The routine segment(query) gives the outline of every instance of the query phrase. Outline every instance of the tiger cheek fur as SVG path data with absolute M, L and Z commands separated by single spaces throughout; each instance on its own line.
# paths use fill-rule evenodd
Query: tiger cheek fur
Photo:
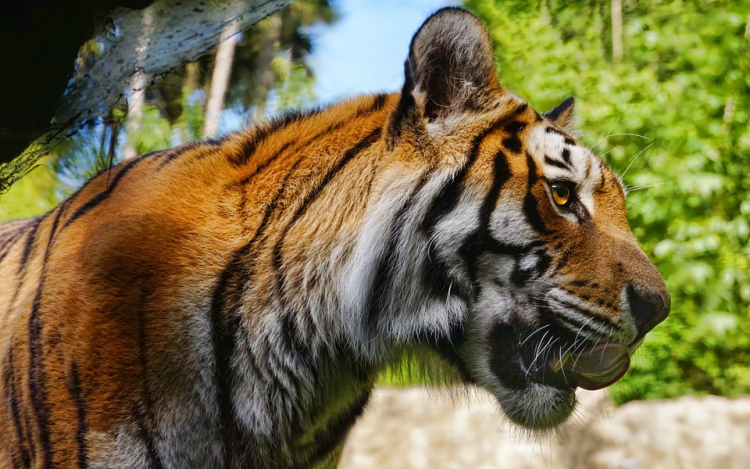
M 539 430 L 561 424 L 573 411 L 575 387 L 602 388 L 621 377 L 642 337 L 669 313 L 669 295 L 661 277 L 637 245 L 627 225 L 623 188 L 616 174 L 568 133 L 572 99 L 542 116 L 498 83 L 489 35 L 478 18 L 459 8 L 446 8 L 431 16 L 414 36 L 405 66 L 405 84 L 400 94 L 366 96 L 325 109 L 290 115 L 220 140 L 195 143 L 130 160 L 99 175 L 54 210 L 42 217 L 0 225 L 0 282 L 0 348 L 3 404 L 0 422 L 0 467 L 267 468 L 335 466 L 348 432 L 365 407 L 378 373 L 408 355 L 437 362 L 447 375 L 490 389 L 512 421 Z

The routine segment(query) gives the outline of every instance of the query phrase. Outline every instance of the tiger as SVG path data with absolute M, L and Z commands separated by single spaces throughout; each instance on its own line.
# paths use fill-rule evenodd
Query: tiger
M 498 82 L 490 36 L 482 21 L 466 10 L 450 6 L 431 15 L 413 36 L 405 63 L 403 88 L 398 92 L 360 96 L 328 107 L 289 114 L 233 134 L 129 159 L 99 174 L 48 214 L 0 225 L 0 363 L 1 369 L 0 468 L 271 468 L 336 467 L 349 430 L 364 411 L 380 373 L 409 356 L 437 361 L 457 383 L 489 390 L 511 423 L 540 432 L 556 428 L 574 412 L 576 388 L 601 389 L 622 378 L 645 335 L 668 316 L 671 300 L 663 278 L 639 246 L 628 225 L 625 188 L 619 177 L 575 135 L 572 97 L 542 115 Z

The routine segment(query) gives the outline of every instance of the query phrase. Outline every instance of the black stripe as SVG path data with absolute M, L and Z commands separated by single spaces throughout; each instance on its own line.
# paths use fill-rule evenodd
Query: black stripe
M 21 456 L 22 467 L 27 468 L 31 467 L 31 462 L 29 453 L 26 447 L 20 420 L 20 411 L 16 391 L 16 387 L 13 358 L 13 346 L 12 343 L 9 347 L 7 361 L 4 373 L 4 380 L 5 398 L 9 405 L 13 424 L 16 431 L 16 436 L 18 440 L 18 446 Z
M 19 234 L 19 232 L 23 232 L 24 231 L 19 228 L 15 228 L 17 229 L 11 230 L 9 229 L 1 233 L 0 234 L 0 249 L 1 251 L 8 241 Z
M 571 164 L 571 160 L 570 153 L 569 149 L 565 148 L 562 151 L 562 157 L 567 164 L 569 165 Z
M 605 316 L 595 315 L 568 301 L 560 299 L 555 299 L 554 301 L 567 307 L 572 310 L 576 311 L 590 319 L 583 320 L 575 317 L 564 316 L 564 319 L 581 327 L 586 327 L 592 330 L 595 330 L 588 324 L 591 324 L 591 319 L 595 321 L 592 323 L 596 325 L 598 320 L 600 323 L 607 323 L 602 327 L 614 326 L 619 327 L 619 321 Z
M 222 441 L 225 466 L 228 467 L 233 456 L 237 452 L 240 434 L 235 417 L 234 405 L 231 395 L 234 377 L 231 367 L 231 359 L 237 348 L 237 334 L 242 332 L 241 319 L 236 308 L 240 306 L 242 286 L 248 284 L 255 264 L 253 255 L 257 242 L 262 236 L 287 187 L 287 181 L 304 158 L 300 157 L 287 173 L 271 203 L 267 204 L 262 219 L 251 240 L 236 251 L 220 275 L 212 296 L 210 315 L 212 341 L 215 359 L 214 379 L 216 384 L 219 413 L 219 422 L 223 436 Z M 258 377 L 263 375 L 254 360 L 250 361 Z M 252 350 L 246 351 L 252 358 Z M 231 310 L 226 305 L 232 305 Z
M 43 325 L 41 314 L 41 301 L 46 272 L 46 267 L 44 267 L 39 282 L 39 286 L 32 303 L 32 310 L 29 318 L 28 329 L 29 362 L 28 383 L 31 405 L 39 430 L 39 436 L 44 459 L 44 469 L 52 468 L 52 447 L 50 438 L 49 417 L 50 413 L 47 404 L 47 395 L 44 372 L 44 354 L 42 341 Z
M 291 402 L 296 391 L 300 389 L 301 381 L 295 369 L 289 366 L 284 358 L 285 353 L 289 356 L 293 356 L 298 365 L 302 364 L 308 367 L 311 363 L 310 356 L 307 346 L 299 338 L 298 332 L 291 312 L 284 312 L 280 325 L 279 343 L 280 347 L 269 347 L 269 352 L 266 358 L 269 363 L 273 362 L 274 366 L 267 367 L 275 378 L 270 383 L 274 389 L 273 393 L 280 397 L 282 401 Z M 274 425 L 274 432 L 279 438 L 283 438 L 284 428 Z M 275 409 L 277 414 L 283 411 L 287 414 L 286 409 Z M 276 417 L 274 424 L 282 421 L 282 417 Z
M 298 146 L 299 141 L 291 140 L 287 142 L 270 157 L 256 167 L 250 174 L 245 176 L 236 183 L 236 185 L 243 186 L 249 183 L 252 179 L 269 166 L 287 151 L 291 145 L 295 145 L 294 151 L 299 152 L 303 150 L 308 146 L 313 143 L 329 134 L 338 130 L 349 124 L 352 124 L 352 118 L 348 117 L 343 120 L 329 126 L 322 131 L 302 141 Z M 354 119 L 358 118 L 373 112 L 373 108 L 367 108 L 355 114 Z M 374 108 L 377 108 L 377 100 L 374 104 Z
M 460 188 L 464 180 L 470 169 L 478 157 L 480 147 L 485 138 L 491 133 L 504 126 L 504 124 L 526 109 L 527 105 L 524 104 L 509 115 L 506 115 L 500 118 L 482 132 L 473 140 L 470 152 L 466 162 L 457 171 L 453 178 L 445 184 L 436 198 L 435 198 L 427 212 L 422 224 L 422 228 L 431 238 L 434 228 L 441 218 L 454 209 L 458 201 Z
M 546 227 L 538 210 L 538 202 L 534 195 L 528 192 L 524 200 L 523 209 L 529 223 L 535 230 L 541 234 L 550 234 L 551 232 Z
M 544 160 L 546 164 L 570 171 L 572 169 L 567 165 L 561 161 L 556 160 L 545 154 L 544 156 Z
M 240 186 L 244 186 L 248 184 L 253 178 L 275 161 L 293 144 L 298 142 L 291 140 L 287 142 L 277 151 L 270 157 L 257 166 L 250 174 L 243 177 L 237 184 Z M 325 132 L 316 135 L 315 138 L 322 136 Z M 309 143 L 313 140 L 311 139 L 305 143 Z
M 180 156 L 186 151 L 192 148 L 190 145 L 183 145 L 183 146 L 170 150 L 166 150 L 164 154 L 160 156 L 162 160 L 156 168 L 156 172 L 160 171 L 166 166 L 175 160 Z
M 80 192 L 76 192 L 70 197 L 64 201 L 61 205 L 56 208 L 57 212 L 53 221 L 45 251 L 44 263 L 46 264 L 49 258 L 51 252 L 52 246 L 56 238 L 58 226 L 61 218 L 67 209 L 68 206 L 76 199 Z
M 311 364 L 308 359 L 310 358 L 305 352 L 309 351 L 307 344 L 301 336 L 301 332 L 297 326 L 294 316 L 290 313 L 286 313 L 281 320 L 281 332 L 280 336 L 283 344 L 287 352 L 294 355 L 307 365 Z M 297 383 L 296 375 L 292 369 L 287 375 Z M 281 360 L 280 366 L 288 369 L 287 365 Z
M 413 79 L 409 69 L 407 60 L 404 65 L 405 81 L 395 110 L 391 115 L 388 125 L 387 136 L 387 145 L 389 150 L 400 137 L 404 126 L 413 126 L 417 123 L 418 115 L 416 103 L 412 94 L 412 90 L 414 87 Z
M 19 277 L 24 270 L 25 272 L 26 264 L 28 261 L 33 248 L 33 246 L 36 240 L 36 234 L 42 220 L 42 218 L 37 218 L 32 222 L 31 229 L 28 233 L 17 272 L 17 274 Z
M 140 156 L 136 157 L 136 159 L 141 159 L 154 157 L 155 158 L 161 158 L 167 156 L 172 149 L 164 149 L 152 151 Z M 112 167 L 105 169 L 98 173 L 95 177 L 102 173 L 112 169 Z
M 537 278 L 541 278 L 547 272 L 550 267 L 552 262 L 552 258 L 546 250 L 541 250 L 536 253 L 539 257 L 539 261 L 535 266 L 535 271 Z
M 259 126 L 255 127 L 255 132 L 249 136 L 245 136 L 245 140 L 241 143 L 239 151 L 230 156 L 231 163 L 237 166 L 247 164 L 259 146 L 275 133 L 296 122 L 298 122 L 321 112 L 321 108 L 314 108 L 301 112 L 291 112 L 284 115 Z
M 346 165 L 353 158 L 379 140 L 383 129 L 379 127 L 372 131 L 354 146 L 345 152 L 343 156 L 336 164 L 333 168 L 329 169 L 322 180 L 318 181 L 310 192 L 305 198 L 293 215 L 291 219 L 282 232 L 280 237 L 274 248 L 272 259 L 277 272 L 277 287 L 283 284 L 281 277 L 283 276 L 282 268 L 282 250 L 284 241 L 291 227 L 301 218 L 312 203 L 318 198 L 322 191 Z
M 146 456 L 149 469 L 164 469 L 164 465 L 156 451 L 153 443 L 153 439 L 146 429 L 150 428 L 148 420 L 143 411 L 136 403 L 133 410 L 133 415 L 135 419 L 137 430 L 137 434 L 146 449 Z
M 81 389 L 80 379 L 76 363 L 74 362 L 71 368 L 71 381 L 69 387 L 77 411 L 78 427 L 76 431 L 76 442 L 78 446 L 78 469 L 87 469 L 87 449 L 85 437 L 88 429 L 88 425 L 86 421 L 86 408 Z
M 294 121 L 294 115 L 289 113 L 287 121 L 281 119 L 267 123 L 254 128 L 255 132 L 249 136 L 245 136 L 245 139 L 240 146 L 239 151 L 235 154 L 230 156 L 230 162 L 236 166 L 241 166 L 248 163 L 259 146 L 273 133 Z
M 493 237 L 489 228 L 492 213 L 495 211 L 501 190 L 507 181 L 511 179 L 512 175 L 511 168 L 505 155 L 500 149 L 494 157 L 493 168 L 493 183 L 483 202 L 479 212 L 479 217 L 477 230 L 467 237 L 460 248 L 459 253 L 465 261 L 472 284 L 476 279 L 477 258 L 483 252 L 487 250 Z
M 517 134 L 523 130 L 526 126 L 524 122 L 514 121 L 506 125 L 504 129 L 509 135 L 502 142 L 505 147 L 514 153 L 520 153 L 522 150 L 522 143 L 520 139 Z
M 63 225 L 62 230 L 63 230 L 79 218 L 106 200 L 116 188 L 122 178 L 140 162 L 144 161 L 144 157 L 139 158 L 135 158 L 125 163 L 113 179 L 111 184 L 107 186 L 105 190 L 102 191 L 76 210 L 76 211 Z
M 591 217 L 589 212 L 585 205 L 579 201 L 575 201 L 571 206 L 571 208 L 578 219 L 579 223 L 585 223 L 590 221 Z
M 558 315 L 553 317 L 550 317 L 551 312 L 547 312 L 544 316 L 549 322 L 564 330 L 566 332 L 575 334 L 590 341 L 593 339 L 599 339 L 603 336 L 600 331 L 596 330 L 589 326 L 590 323 L 577 323 L 571 320 L 567 317 Z M 564 345 L 566 347 L 571 347 L 573 340 L 567 339 L 572 343 Z M 578 347 L 574 347 L 580 352 L 581 343 L 580 341 Z
M 27 259 L 31 254 L 31 250 L 36 239 L 36 232 L 44 216 L 43 217 L 32 220 L 32 230 L 29 231 L 24 249 L 24 255 Z M 9 312 L 13 307 L 23 284 L 26 268 L 26 262 L 21 262 L 17 273 L 18 279 L 14 292 L 8 307 Z M 28 415 L 25 414 L 28 431 L 31 432 L 31 427 Z M 30 448 L 35 458 L 36 449 L 32 444 Z M 33 364 L 32 359 L 30 355 L 30 368 Z M 29 385 L 30 391 L 32 388 L 32 384 L 30 381 Z M 47 453 L 46 448 L 42 448 L 46 455 Z M 35 403 L 32 400 L 32 409 Z M 31 333 L 29 339 L 31 341 Z M 29 373 L 31 376 L 31 368 Z M 20 430 L 20 422 L 18 427 Z
M 545 130 L 546 133 L 554 133 L 562 136 L 565 137 L 565 135 L 563 132 L 556 128 L 551 126 L 547 126 Z
M 365 322 L 370 330 L 374 330 L 377 322 L 381 318 L 383 299 L 391 297 L 385 292 L 391 285 L 391 275 L 394 267 L 398 261 L 398 257 L 396 247 L 402 235 L 405 224 L 405 218 L 411 208 L 414 204 L 420 191 L 427 182 L 430 171 L 426 171 L 422 176 L 414 189 L 406 200 L 401 206 L 393 219 L 392 229 L 385 252 L 381 255 L 378 265 L 368 297 L 365 318 Z
M 547 234 L 551 233 L 545 225 L 538 210 L 538 201 L 532 193 L 532 190 L 538 179 L 538 175 L 536 173 L 536 165 L 531 156 L 527 152 L 526 156 L 528 168 L 528 187 L 523 206 L 523 210 L 530 225 L 538 232 L 542 234 Z
M 27 220 L 14 220 L 14 221 L 5 223 L 0 225 L 0 251 L 2 250 L 7 241 L 20 233 L 22 233 L 28 222 Z
M 371 112 L 376 112 L 383 109 L 384 106 L 387 101 L 388 95 L 389 94 L 384 93 L 380 93 L 375 96 Z
M 514 346 L 518 343 L 518 335 L 512 325 L 498 322 L 491 329 L 487 337 L 488 344 L 492 344 L 492 352 L 490 355 L 489 366 L 495 377 L 502 382 L 505 387 L 515 390 L 524 390 L 528 386 L 526 373 L 523 370 L 527 369 L 522 362 L 519 350 Z
M 294 214 L 290 222 L 285 228 L 281 241 L 291 227 L 306 211 L 309 207 L 318 197 L 322 191 L 346 165 L 353 158 L 376 142 L 381 137 L 382 128 L 376 128 L 354 146 L 345 152 L 343 156 L 334 167 L 330 169 L 325 175 L 322 180 L 317 183 Z
M 235 415 L 235 410 L 232 392 L 236 381 L 231 363 L 237 349 L 237 336 L 242 332 L 241 319 L 238 311 L 242 294 L 243 279 L 248 277 L 247 271 L 253 268 L 250 254 L 253 250 L 254 242 L 252 241 L 236 251 L 222 272 L 213 291 L 210 310 L 211 338 L 214 357 L 214 381 L 216 389 L 216 399 L 224 463 L 223 467 L 231 467 L 233 458 L 241 448 L 242 437 Z M 246 364 L 252 366 L 257 377 L 264 376 L 254 358 L 251 350 L 247 350 L 250 360 Z
M 275 210 L 282 195 L 287 186 L 286 182 L 304 158 L 300 158 L 288 171 L 278 193 L 266 207 L 263 218 L 251 240 L 236 251 L 222 272 L 212 295 L 210 314 L 212 341 L 215 359 L 214 379 L 217 391 L 217 403 L 219 410 L 219 422 L 223 436 L 222 443 L 225 467 L 230 467 L 233 455 L 237 452 L 240 435 L 239 428 L 235 419 L 234 404 L 231 395 L 234 377 L 231 367 L 231 359 L 236 351 L 237 334 L 242 330 L 240 317 L 237 310 L 240 305 L 242 285 L 247 284 L 254 267 L 253 252 L 257 242 L 263 235 L 272 214 Z M 262 375 L 255 362 L 251 360 L 257 376 Z M 233 305 L 230 311 L 226 305 Z M 248 354 L 253 355 L 249 349 Z
M 267 205 L 263 218 L 253 238 L 247 245 L 247 250 L 244 255 L 242 275 L 235 285 L 246 285 L 251 283 L 251 279 L 255 272 L 255 263 L 246 257 L 255 249 L 256 244 L 263 236 L 272 215 L 276 210 L 288 187 L 287 183 L 301 163 L 307 159 L 300 157 L 288 171 L 280 185 L 280 189 L 275 196 L 272 203 Z M 294 355 L 300 362 L 309 367 L 313 365 L 313 360 L 303 340 L 301 340 L 291 314 L 287 313 L 282 319 L 281 338 L 283 344 L 289 353 Z M 300 388 L 300 380 L 293 369 L 288 366 L 285 360 L 273 350 L 268 359 L 275 359 L 274 363 L 285 372 L 284 376 L 292 381 L 291 386 L 286 384 L 285 380 L 278 378 L 271 383 L 277 393 L 282 393 L 291 398 L 292 394 Z M 235 336 L 244 332 L 238 315 L 235 317 L 236 325 L 231 328 Z M 262 372 L 258 367 L 254 360 L 251 360 L 256 374 L 260 376 Z M 255 354 L 246 346 L 245 351 L 251 358 Z M 286 312 L 286 307 L 282 298 L 280 298 L 282 312 Z M 236 299 L 234 304 L 239 304 L 240 300 Z M 274 409 L 280 412 L 282 409 Z M 283 430 L 279 428 L 275 430 Z
M 507 124 L 504 128 L 505 132 L 509 133 L 510 134 L 516 134 L 520 132 L 526 127 L 526 123 L 519 121 L 514 121 Z
M 49 421 L 50 411 L 47 404 L 47 394 L 44 371 L 45 367 L 44 361 L 45 357 L 42 340 L 43 326 L 41 315 L 41 305 L 47 272 L 47 265 L 51 252 L 60 218 L 68 205 L 77 194 L 75 194 L 58 207 L 50 232 L 44 254 L 42 269 L 37 288 L 32 304 L 32 308 L 28 323 L 29 369 L 28 373 L 29 391 L 32 409 L 39 428 L 40 440 L 44 457 L 44 468 L 52 467 L 52 448 L 50 436 Z M 37 230 L 39 226 L 39 220 L 30 235 L 24 255 L 28 258 L 30 247 L 34 244 Z
M 543 250 L 538 250 L 532 254 L 539 258 L 532 268 L 522 268 L 521 263 L 521 257 L 517 258 L 511 278 L 511 281 L 517 286 L 523 286 L 531 280 L 541 278 L 549 267 L 551 263 L 551 257 Z
M 31 218 L 21 218 L 7 221 L 0 223 L 0 236 L 7 235 L 17 231 L 21 229 L 27 225 Z
M 503 146 L 509 150 L 514 153 L 521 153 L 523 147 L 520 139 L 516 136 L 511 136 L 506 138 L 502 142 Z
M 0 248 L 0 262 L 9 254 L 13 247 L 16 243 L 22 236 L 26 232 L 23 230 L 19 230 L 9 237 L 3 244 Z
M 455 176 L 444 185 L 439 194 L 433 201 L 422 223 L 422 229 L 426 234 L 428 239 L 432 239 L 435 227 L 441 218 L 454 209 L 458 201 L 460 188 L 467 174 L 478 157 L 480 146 L 487 136 L 501 127 L 505 127 L 510 130 L 520 127 L 514 125 L 516 117 L 527 109 L 528 105 L 524 103 L 511 113 L 497 120 L 474 139 L 466 163 L 460 168 Z M 462 285 L 458 282 L 453 282 L 448 277 L 447 266 L 436 251 L 436 246 L 431 241 L 428 245 L 427 260 L 424 271 L 425 275 L 425 285 L 436 295 L 444 295 L 449 291 L 454 292 L 452 285 Z M 473 236 L 469 236 L 462 246 L 463 252 L 470 270 L 470 278 L 473 278 L 474 261 L 478 252 L 483 248 L 487 236 L 483 237 L 477 232 Z M 496 168 L 494 178 L 502 178 L 504 169 Z M 472 292 L 456 289 L 457 294 L 465 297 Z M 493 185 L 498 184 L 498 193 L 504 181 L 494 180 Z M 483 207 L 491 212 L 494 205 Z M 511 173 L 509 167 L 506 172 Z
M 231 367 L 231 359 L 235 352 L 236 346 L 236 338 L 232 327 L 239 327 L 240 321 L 237 310 L 238 304 L 227 300 L 227 296 L 239 297 L 238 287 L 232 279 L 243 269 L 243 261 L 253 245 L 249 243 L 235 253 L 229 263 L 222 272 L 212 295 L 210 314 L 212 345 L 214 353 L 214 380 L 217 391 L 216 399 L 219 412 L 219 423 L 222 436 L 222 451 L 224 458 L 224 467 L 230 467 L 233 456 L 236 452 L 236 447 L 239 430 L 234 415 L 234 406 L 232 398 L 232 391 L 234 383 L 234 376 Z M 231 311 L 226 307 L 231 304 Z
M 569 137 L 565 137 L 564 142 L 565 144 L 573 146 L 576 146 L 576 142 L 570 138 Z
M 209 147 L 214 148 L 220 147 L 223 143 L 225 139 L 207 139 L 207 140 L 185 144 L 173 149 L 159 151 L 152 154 L 160 153 L 159 157 L 163 158 L 155 170 L 160 172 L 164 167 L 173 162 L 189 151 L 196 151 L 194 155 L 193 154 L 189 161 L 199 160 L 204 158 L 213 153 L 211 152 Z M 153 154 L 146 155 L 150 156 Z
M 540 241 L 534 241 L 525 245 L 519 245 L 509 244 L 498 241 L 493 238 L 488 241 L 486 248 L 487 252 L 499 255 L 505 255 L 517 257 L 527 254 L 544 243 Z
M 587 159 L 586 162 L 586 168 L 584 176 L 584 179 L 588 179 L 592 166 L 592 161 L 591 159 Z

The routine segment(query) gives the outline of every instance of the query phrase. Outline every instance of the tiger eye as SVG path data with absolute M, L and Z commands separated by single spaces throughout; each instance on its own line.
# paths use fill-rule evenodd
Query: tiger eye
M 553 183 L 550 187 L 552 195 L 554 201 L 558 206 L 563 207 L 567 205 L 570 201 L 571 195 L 571 191 L 569 185 L 564 183 Z

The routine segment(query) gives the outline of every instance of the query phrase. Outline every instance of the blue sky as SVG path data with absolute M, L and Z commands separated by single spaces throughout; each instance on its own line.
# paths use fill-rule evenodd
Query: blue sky
M 331 26 L 317 25 L 306 30 L 313 40 L 313 53 L 308 62 L 314 70 L 316 79 L 314 90 L 320 103 L 331 102 L 357 94 L 398 90 L 403 82 L 403 65 L 411 38 L 423 21 L 434 11 L 444 6 L 457 4 L 459 2 L 448 0 L 333 0 L 333 6 L 339 15 L 338 21 Z

